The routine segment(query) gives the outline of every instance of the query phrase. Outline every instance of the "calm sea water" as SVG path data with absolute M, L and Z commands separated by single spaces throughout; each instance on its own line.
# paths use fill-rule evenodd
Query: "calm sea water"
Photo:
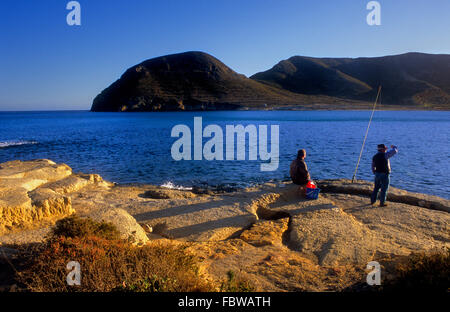
M 99 174 L 108 180 L 120 183 L 148 183 L 160 185 L 170 182 L 176 185 L 187 186 L 206 184 L 213 186 L 226 185 L 238 187 L 274 180 L 283 180 L 289 178 L 289 166 L 298 149 L 305 148 L 308 153 L 306 160 L 313 179 L 338 178 L 352 178 L 371 111 L 233 111 L 211 112 L 141 113 L 94 113 L 82 111 L 69 112 L 0 112 L 0 162 L 18 159 L 25 160 L 44 158 L 66 163 L 76 171 Z M 358 178 L 371 180 L 370 160 L 376 151 L 376 145 L 381 143 L 398 145 L 400 153 L 390 160 L 393 171 L 391 178 L 392 185 L 412 191 L 421 192 L 450 198 L 450 164 L 450 112 L 400 111 L 376 111 L 373 120 L 359 169 Z M 225 125 L 248 124 L 280 125 L 279 145 L 280 161 L 278 170 L 271 172 L 260 172 L 261 161 L 173 161 L 170 150 L 175 138 L 171 138 L 171 128 L 178 124 L 185 124 L 193 128 L 194 115 L 203 117 L 203 125 L 218 124 L 225 129 Z

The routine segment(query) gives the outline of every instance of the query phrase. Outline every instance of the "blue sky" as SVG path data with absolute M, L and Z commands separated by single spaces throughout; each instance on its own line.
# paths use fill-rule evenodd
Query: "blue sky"
M 93 99 L 99 92 L 117 79 L 128 68 L 146 59 L 167 54 L 195 50 L 210 53 L 238 72 L 249 76 L 259 71 L 267 70 L 281 60 L 296 55 L 342 57 L 379 56 L 414 51 L 432 53 L 450 53 L 450 0 L 421 1 L 417 0 L 380 0 L 382 26 L 368 26 L 366 22 L 368 0 L 313 1 L 289 0 L 81 0 L 81 26 L 68 26 L 66 22 L 68 0 L 0 0 L 0 110 L 32 110 L 89 109 Z

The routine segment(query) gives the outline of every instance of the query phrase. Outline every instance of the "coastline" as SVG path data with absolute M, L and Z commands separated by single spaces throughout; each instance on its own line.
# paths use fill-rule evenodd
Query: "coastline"
M 89 108 L 85 109 L 52 110 L 0 110 L 0 113 L 28 113 L 51 112 L 66 112 L 64 113 L 74 112 L 109 113 L 155 113 L 178 112 L 203 112 L 226 111 L 371 111 L 373 107 L 373 103 L 367 103 L 366 107 L 343 106 L 324 105 L 324 107 L 310 106 L 299 105 L 299 106 L 283 108 L 282 106 L 274 109 L 261 107 L 262 108 L 244 107 L 232 110 L 198 110 L 154 111 L 115 111 L 101 112 L 93 111 Z M 433 107 L 429 108 L 421 107 L 401 106 L 391 105 L 377 105 L 376 111 L 422 111 L 426 112 L 430 111 L 441 112 L 450 112 L 450 107 Z
M 133 237 L 133 241 L 141 245 L 171 245 L 187 244 L 187 251 L 200 259 L 202 270 L 211 280 L 220 280 L 231 270 L 238 271 L 251 280 L 260 291 L 281 291 L 304 290 L 312 291 L 341 290 L 362 281 L 365 265 L 372 260 L 381 262 L 408 256 L 412 253 L 450 248 L 450 201 L 442 198 L 391 188 L 388 207 L 370 206 L 367 194 L 372 184 L 364 180 L 352 185 L 349 180 L 326 180 L 317 182 L 323 190 L 318 200 L 307 200 L 299 196 L 297 187 L 288 182 L 270 183 L 226 193 L 168 189 L 150 185 L 119 185 L 106 181 L 94 174 L 73 173 L 70 167 L 47 160 L 38 160 L 29 162 L 12 161 L 0 165 L 0 178 L 2 196 L 0 204 L 4 216 L 12 216 L 15 220 L 2 219 L 1 245 L 8 248 L 43 241 L 56 221 L 72 214 L 114 222 L 125 236 Z M 327 272 L 331 269 L 342 272 L 331 278 Z M 306 280 L 301 278 L 292 280 L 292 276 L 309 276 Z M 26 211 L 36 211 L 28 216 Z

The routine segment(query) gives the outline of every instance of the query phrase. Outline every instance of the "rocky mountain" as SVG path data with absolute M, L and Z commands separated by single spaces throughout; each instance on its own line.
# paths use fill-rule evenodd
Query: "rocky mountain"
M 398 105 L 432 107 L 445 107 L 450 108 L 450 55 L 437 55 L 418 53 L 407 53 L 401 55 L 367 58 L 319 58 L 296 56 L 280 62 L 271 69 L 267 71 L 255 74 L 251 78 L 264 83 L 300 94 L 321 95 L 366 101 L 370 101 L 375 98 L 378 86 L 382 84 L 382 99 L 385 104 L 392 105 Z
M 258 82 L 237 73 L 212 56 L 201 52 L 188 52 L 179 54 L 170 55 L 151 59 L 132 67 L 125 72 L 120 79 L 115 82 L 94 99 L 92 111 L 157 111 L 192 110 L 236 109 L 243 106 L 254 107 L 263 107 L 270 105 L 294 104 L 308 101 L 312 97 L 294 93 Z
M 130 68 L 115 82 L 99 94 L 94 100 L 91 111 L 166 111 L 189 110 L 254 109 L 349 108 L 367 108 L 374 99 L 377 86 L 383 84 L 383 103 L 390 105 L 400 105 L 415 108 L 450 108 L 450 55 L 434 55 L 415 53 L 374 58 L 316 58 L 296 56 L 277 64 L 270 70 L 256 74 L 249 78 L 236 72 L 211 55 L 201 52 L 187 52 L 150 59 Z

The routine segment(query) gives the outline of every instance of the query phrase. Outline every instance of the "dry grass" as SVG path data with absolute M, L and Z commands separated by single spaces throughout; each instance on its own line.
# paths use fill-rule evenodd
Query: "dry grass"
M 396 291 L 400 290 L 404 291 L 409 290 L 414 290 L 446 292 L 450 291 L 450 247 L 443 251 L 437 251 L 430 253 L 422 253 L 414 254 L 404 260 L 399 262 L 396 267 L 395 277 L 387 282 L 382 288 L 382 290 L 391 291 Z
M 245 279 L 240 276 L 236 276 L 236 273 L 231 270 L 227 272 L 227 280 L 223 281 L 221 285 L 220 290 L 222 292 L 254 292 L 256 289 L 255 285 L 251 282 L 249 280 Z
M 185 252 L 185 247 L 179 246 L 156 245 L 140 247 L 135 247 L 125 241 L 116 238 L 116 229 L 110 224 L 100 223 L 89 220 L 71 217 L 59 222 L 54 231 L 46 242 L 24 252 L 26 263 L 23 270 L 18 273 L 18 280 L 25 285 L 29 290 L 37 292 L 97 292 L 120 291 L 168 291 L 172 292 L 195 291 L 210 291 L 215 289 L 208 283 L 199 275 L 197 263 L 195 257 Z M 80 262 L 81 272 L 81 286 L 69 286 L 66 280 L 67 274 L 66 265 L 72 261 Z
M 61 220 L 56 223 L 55 227 L 52 232 L 52 237 L 60 237 L 60 236 L 68 238 L 95 236 L 101 238 L 112 240 L 116 240 L 120 239 L 120 233 L 112 223 L 100 222 L 95 222 L 90 219 L 86 218 L 81 218 L 75 215 L 73 215 Z

